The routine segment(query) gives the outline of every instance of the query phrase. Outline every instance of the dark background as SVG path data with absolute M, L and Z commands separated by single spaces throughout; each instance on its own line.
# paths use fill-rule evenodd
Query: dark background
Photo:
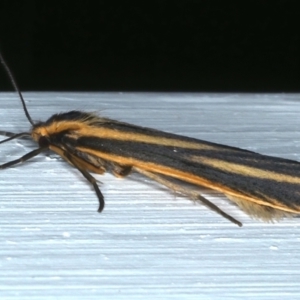
M 167 91 L 262 92 L 300 92 L 300 22 L 299 1 L 278 0 L 268 1 L 231 1 L 197 0 L 167 1 L 161 0 L 143 1 L 46 1 L 38 0 L 16 1 L 0 1 L 0 47 L 22 90 L 109 91 Z M 0 90 L 13 90 L 2 69 L 0 75 Z

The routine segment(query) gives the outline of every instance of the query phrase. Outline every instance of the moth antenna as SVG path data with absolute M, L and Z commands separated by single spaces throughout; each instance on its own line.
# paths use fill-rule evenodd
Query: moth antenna
M 0 60 L 5 69 L 8 76 L 15 90 L 18 94 L 20 98 L 23 108 L 23 109 L 28 120 L 33 126 L 35 125 L 27 109 L 24 99 L 20 90 L 16 82 L 12 73 L 4 59 L 1 52 L 0 53 Z

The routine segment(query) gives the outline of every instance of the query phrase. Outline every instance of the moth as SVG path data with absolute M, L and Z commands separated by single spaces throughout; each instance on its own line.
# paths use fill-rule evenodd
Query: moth
M 267 221 L 277 220 L 287 216 L 300 214 L 300 163 L 296 161 L 263 155 L 250 151 L 192 138 L 134 125 L 102 117 L 92 113 L 77 111 L 71 111 L 54 115 L 44 122 L 34 122 L 29 113 L 22 95 L 5 61 L 0 52 L 0 59 L 15 89 L 18 93 L 26 116 L 32 127 L 30 131 L 16 134 L 2 131 L 0 133 L 8 137 L 0 142 L 4 143 L 17 138 L 30 137 L 38 144 L 38 148 L 17 159 L 0 165 L 1 170 L 23 162 L 49 149 L 55 152 L 80 172 L 94 188 L 99 201 L 98 213 L 104 209 L 104 198 L 92 173 L 101 174 L 108 171 L 119 177 L 124 177 L 133 172 L 140 173 L 180 194 L 202 203 L 209 208 L 237 225 L 242 226 L 240 222 L 225 212 L 201 195 L 197 189 L 183 185 L 187 183 L 192 186 L 208 188 L 224 194 L 250 216 Z

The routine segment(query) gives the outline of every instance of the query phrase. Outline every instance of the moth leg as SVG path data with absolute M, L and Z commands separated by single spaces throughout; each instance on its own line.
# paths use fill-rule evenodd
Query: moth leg
M 200 201 L 204 205 L 228 220 L 237 225 L 240 227 L 242 226 L 242 223 L 223 211 L 217 206 L 199 194 L 199 192 L 195 191 L 188 190 L 185 188 L 165 178 L 164 177 L 151 172 L 146 171 L 137 167 L 133 167 L 134 170 L 152 179 L 174 191 L 181 194 L 185 196 L 191 197 L 192 199 Z
M 16 133 L 5 131 L 0 131 L 0 135 L 5 136 L 11 137 L 17 134 L 14 134 Z
M 1 165 L 0 164 L 0 169 L 4 169 L 19 163 L 23 163 L 23 162 L 28 160 L 33 157 L 36 156 L 43 151 L 47 149 L 48 148 L 38 148 L 26 154 L 18 159 L 5 163 Z
M 24 138 L 24 137 L 28 138 L 30 137 L 30 133 L 26 132 L 16 134 L 11 132 L 1 131 L 0 130 L 0 135 L 7 136 L 9 137 L 5 139 L 1 141 L 0 140 L 0 144 L 4 143 L 17 138 Z
M 73 157 L 72 155 L 65 151 L 63 151 L 63 155 L 62 155 L 67 161 L 71 162 L 74 167 L 81 172 L 82 175 L 92 184 L 98 198 L 99 202 L 99 206 L 98 210 L 99 214 L 103 210 L 105 205 L 104 198 L 104 197 L 99 188 L 97 184 L 97 180 L 89 173 L 84 169 L 81 168 Z
M 77 151 L 71 148 L 66 145 L 64 145 L 68 151 L 68 152 L 73 154 L 73 158 L 74 160 L 75 158 L 79 165 L 83 166 L 90 171 L 98 174 L 102 174 L 106 171 L 107 167 L 107 162 L 104 160 L 98 157 L 79 151 Z
M 111 170 L 114 176 L 119 177 L 124 177 L 128 175 L 132 170 L 132 166 L 126 165 L 121 165 L 116 163 L 112 163 L 112 170 Z

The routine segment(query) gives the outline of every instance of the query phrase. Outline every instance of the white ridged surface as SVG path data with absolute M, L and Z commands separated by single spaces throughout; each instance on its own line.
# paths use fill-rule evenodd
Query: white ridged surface
M 97 200 L 94 192 L 78 172 L 54 154 L 36 156 L 30 162 L 0 172 L 0 299 L 127 299 L 220 299 L 300 299 L 300 249 L 299 218 L 289 219 L 276 224 L 267 224 L 251 219 L 218 194 L 209 194 L 208 198 L 245 224 L 240 228 L 201 206 L 178 196 L 136 175 L 123 180 L 115 178 L 111 175 L 96 176 L 102 182 L 101 189 L 107 202 L 103 214 L 97 214 Z M 271 155 L 300 160 L 300 95 L 202 94 L 83 93 L 25 93 L 28 108 L 34 120 L 45 120 L 54 113 L 76 109 L 99 112 L 104 116 L 140 125 L 243 148 Z M 14 93 L 1 93 L 0 98 L 1 130 L 20 132 L 29 128 L 18 99 Z M 14 159 L 34 149 L 35 145 L 32 141 L 17 140 L 0 145 L 0 163 Z

